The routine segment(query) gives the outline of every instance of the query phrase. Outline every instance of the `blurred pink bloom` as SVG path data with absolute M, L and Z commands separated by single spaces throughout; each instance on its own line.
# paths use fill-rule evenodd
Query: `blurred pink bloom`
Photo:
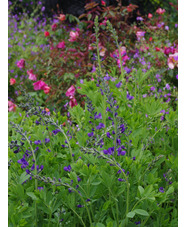
M 149 20 L 150 19 L 154 16 L 150 13 L 148 15 Z
M 72 42 L 76 41 L 76 40 L 79 36 L 79 34 L 76 30 L 76 32 L 71 31 L 70 33 L 70 37 L 69 41 Z
M 57 24 L 55 23 L 50 27 L 52 27 L 52 31 L 55 31 L 57 27 Z
M 75 87 L 73 85 L 67 90 L 66 95 L 68 97 L 73 97 L 75 93 Z
M 37 76 L 34 74 L 33 73 L 33 69 L 29 70 L 28 69 L 27 73 L 29 76 L 28 80 L 29 79 L 33 81 L 36 81 L 37 80 Z
M 142 36 L 143 38 L 145 34 L 145 31 L 138 31 L 137 30 L 136 35 L 139 41 L 140 40 Z
M 17 62 L 17 67 L 20 68 L 24 68 L 25 66 L 25 61 L 26 60 L 22 59 L 21 60 Z
M 168 65 L 170 69 L 174 69 L 175 65 L 177 68 L 178 64 L 178 53 L 173 53 L 175 54 L 170 54 L 168 59 L 167 62 Z
M 59 14 L 61 15 L 57 18 L 61 21 L 63 21 L 67 18 L 66 17 L 64 14 Z
M 34 83 L 33 82 L 34 90 L 44 90 L 45 87 L 48 86 L 46 83 L 40 80 L 38 81 Z
M 70 99 L 69 106 L 72 108 L 77 105 L 78 105 L 76 100 L 75 97 L 73 97 Z
M 59 43 L 58 43 L 57 47 L 63 49 L 65 48 L 65 42 L 63 41 Z
M 105 56 L 106 48 L 105 47 L 100 45 L 99 48 L 100 52 L 100 56 L 104 57 Z
M 10 112 L 14 111 L 15 113 L 16 109 L 16 106 L 13 102 L 9 101 L 8 102 L 8 111 Z
M 13 78 L 11 78 L 10 81 L 10 85 L 14 85 L 16 82 L 17 81 Z
M 158 8 L 156 11 L 156 13 L 159 13 L 157 14 L 162 15 L 165 11 L 165 9 Z
M 44 93 L 47 94 L 49 93 L 51 88 L 47 85 L 44 87 Z

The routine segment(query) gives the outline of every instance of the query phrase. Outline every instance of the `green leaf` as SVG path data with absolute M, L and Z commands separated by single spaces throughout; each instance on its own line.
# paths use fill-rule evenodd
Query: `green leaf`
M 38 200 L 38 199 L 34 193 L 32 192 L 27 192 L 26 194 L 34 200 Z
M 139 190 L 141 196 L 142 196 L 144 192 L 144 188 L 142 186 L 138 186 L 138 190 Z
M 133 218 L 135 216 L 135 212 L 133 210 L 131 213 L 130 211 L 127 215 L 128 218 Z
M 132 212 L 136 212 L 134 213 L 144 216 L 149 216 L 148 212 L 142 209 L 136 209 Z
M 97 223 L 96 226 L 97 227 L 105 227 L 105 225 L 101 223 Z
M 28 176 L 26 172 L 23 172 L 20 177 L 18 182 L 20 183 L 18 184 L 21 184 L 25 181 L 30 178 L 30 176 L 29 174 Z
M 174 187 L 172 186 L 167 190 L 166 195 L 168 195 L 174 192 Z

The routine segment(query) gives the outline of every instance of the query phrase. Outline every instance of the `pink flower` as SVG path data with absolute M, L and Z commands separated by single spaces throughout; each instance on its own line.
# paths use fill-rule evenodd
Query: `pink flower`
M 67 90 L 66 95 L 68 97 L 73 97 L 75 93 L 75 87 L 73 85 Z
M 165 9 L 158 8 L 156 11 L 156 13 L 159 13 L 157 14 L 162 15 L 165 11 Z
M 100 56 L 104 57 L 105 56 L 106 48 L 100 44 L 99 43 Z
M 57 18 L 61 21 L 63 21 L 67 18 L 66 17 L 64 14 L 59 14 L 61 15 Z
M 55 23 L 50 27 L 52 27 L 52 31 L 55 31 L 57 27 L 57 24 Z
M 106 2 L 102 0 L 101 3 L 101 5 L 106 6 Z
M 33 81 L 36 81 L 37 80 L 37 76 L 34 74 L 33 73 L 33 69 L 29 70 L 27 72 L 28 76 L 29 74 L 29 79 Z
M 46 83 L 40 80 L 38 81 L 34 83 L 33 82 L 34 90 L 44 90 L 45 86 L 48 86 Z
M 136 35 L 138 39 L 139 41 L 141 37 L 144 37 L 145 33 L 145 31 L 138 31 L 137 30 Z
M 44 93 L 47 94 L 49 93 L 51 88 L 47 85 L 44 87 Z
M 174 69 L 175 65 L 177 68 L 178 64 L 178 53 L 173 53 L 175 54 L 170 54 L 168 59 L 167 62 L 168 65 L 170 69 Z
M 70 99 L 69 106 L 72 108 L 77 105 L 78 105 L 76 100 L 75 97 L 73 97 Z
M 21 60 L 17 62 L 17 67 L 20 68 L 24 68 L 25 66 L 25 61 L 26 60 L 22 59 Z
M 16 82 L 17 81 L 13 78 L 11 78 L 10 81 L 10 85 L 14 85 Z
M 51 36 L 49 35 L 51 34 L 47 31 L 44 32 L 45 37 Z
M 148 15 L 149 20 L 150 19 L 154 16 L 150 13 Z
M 8 111 L 10 112 L 14 111 L 15 113 L 16 109 L 16 106 L 13 102 L 9 101 L 8 102 Z
M 63 49 L 65 48 L 65 42 L 63 41 L 59 43 L 58 43 L 57 47 Z
M 76 41 L 76 40 L 79 36 L 79 34 L 76 30 L 76 32 L 71 31 L 70 33 L 70 37 L 69 41 L 72 42 Z

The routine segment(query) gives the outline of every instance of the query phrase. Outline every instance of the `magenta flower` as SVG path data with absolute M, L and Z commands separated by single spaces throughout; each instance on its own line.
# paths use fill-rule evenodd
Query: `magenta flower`
M 17 81 L 13 78 L 11 78 L 10 81 L 10 85 L 14 85 L 16 82 Z
M 25 66 L 25 61 L 26 60 L 22 59 L 21 60 L 17 62 L 17 67 L 20 68 L 24 68 Z
M 73 85 L 67 90 L 66 95 L 68 97 L 73 97 L 75 93 L 75 87 Z
M 62 42 L 58 43 L 57 48 L 64 49 L 65 47 L 65 42 L 63 40 Z
M 47 94 L 49 93 L 51 88 L 47 85 L 46 85 L 43 90 L 44 90 L 44 93 Z
M 44 88 L 48 85 L 43 81 L 40 80 L 38 81 L 34 83 L 33 82 L 34 90 L 44 90 Z
M 70 99 L 69 106 L 72 108 L 77 105 L 78 105 L 76 99 L 73 97 Z
M 79 34 L 76 30 L 76 32 L 71 31 L 70 33 L 70 37 L 69 41 L 72 42 L 76 41 L 79 36 Z
M 52 31 L 55 31 L 57 27 L 57 24 L 55 23 L 50 27 L 52 27 Z
M 10 112 L 14 111 L 15 113 L 16 107 L 16 106 L 13 102 L 9 101 L 8 102 L 8 111 Z
M 34 74 L 33 73 L 33 69 L 29 70 L 27 72 L 28 76 L 29 74 L 29 79 L 33 81 L 36 81 L 37 80 L 37 76 Z
M 159 15 L 163 15 L 161 14 L 165 13 L 166 10 L 164 9 L 159 8 L 156 10 L 156 14 L 157 12 Z

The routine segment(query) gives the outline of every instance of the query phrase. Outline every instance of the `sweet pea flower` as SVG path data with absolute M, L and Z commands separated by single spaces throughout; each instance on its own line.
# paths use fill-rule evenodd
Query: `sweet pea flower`
M 159 15 L 163 15 L 161 14 L 165 13 L 166 10 L 164 9 L 159 8 L 156 10 L 156 14 L 157 12 Z
M 46 85 L 44 88 L 44 93 L 47 94 L 49 93 L 51 88 L 50 87 Z
M 101 3 L 101 5 L 106 6 L 106 2 L 102 0 Z
M 76 101 L 75 97 L 73 97 L 70 99 L 69 106 L 72 108 L 77 105 L 79 105 L 77 103 L 77 99 Z
M 57 48 L 64 49 L 65 47 L 65 42 L 63 40 L 62 42 L 58 43 Z
M 173 53 L 175 54 L 170 54 L 168 59 L 167 62 L 168 66 L 170 69 L 174 69 L 175 65 L 177 68 L 178 64 L 178 53 Z
M 57 18 L 61 21 L 63 21 L 67 18 L 66 17 L 64 14 L 59 14 L 61 15 Z
M 29 79 L 33 81 L 36 81 L 37 80 L 37 76 L 34 74 L 33 73 L 33 69 L 29 70 L 28 69 L 27 73 L 29 76 L 28 80 Z
M 43 81 L 40 80 L 38 81 L 34 83 L 33 82 L 34 90 L 44 90 L 44 88 L 48 85 Z
M 150 13 L 148 15 L 149 20 L 150 19 L 154 16 Z
M 105 56 L 106 48 L 100 45 L 99 49 L 100 51 L 100 56 L 104 57 Z
M 76 41 L 76 40 L 79 36 L 79 34 L 76 30 L 76 32 L 71 31 L 70 33 L 70 37 L 69 41 L 72 42 Z
M 145 31 L 138 31 L 137 30 L 136 35 L 139 41 L 140 40 L 142 36 L 143 38 L 145 34 Z
M 47 31 L 44 32 L 45 37 L 51 36 L 49 35 L 51 34 Z
M 21 60 L 17 62 L 17 67 L 20 68 L 24 68 L 25 66 L 25 61 L 26 60 L 22 59 Z
M 14 113 L 16 110 L 16 106 L 13 102 L 9 101 L 8 102 L 8 111 L 11 112 L 13 111 Z
M 10 85 L 14 85 L 16 82 L 17 81 L 13 78 L 11 78 L 10 81 Z
M 67 91 L 65 95 L 68 97 L 73 97 L 75 93 L 75 87 L 72 85 Z
M 51 27 L 53 32 L 54 31 L 55 31 L 57 27 L 57 24 L 55 22 Z

